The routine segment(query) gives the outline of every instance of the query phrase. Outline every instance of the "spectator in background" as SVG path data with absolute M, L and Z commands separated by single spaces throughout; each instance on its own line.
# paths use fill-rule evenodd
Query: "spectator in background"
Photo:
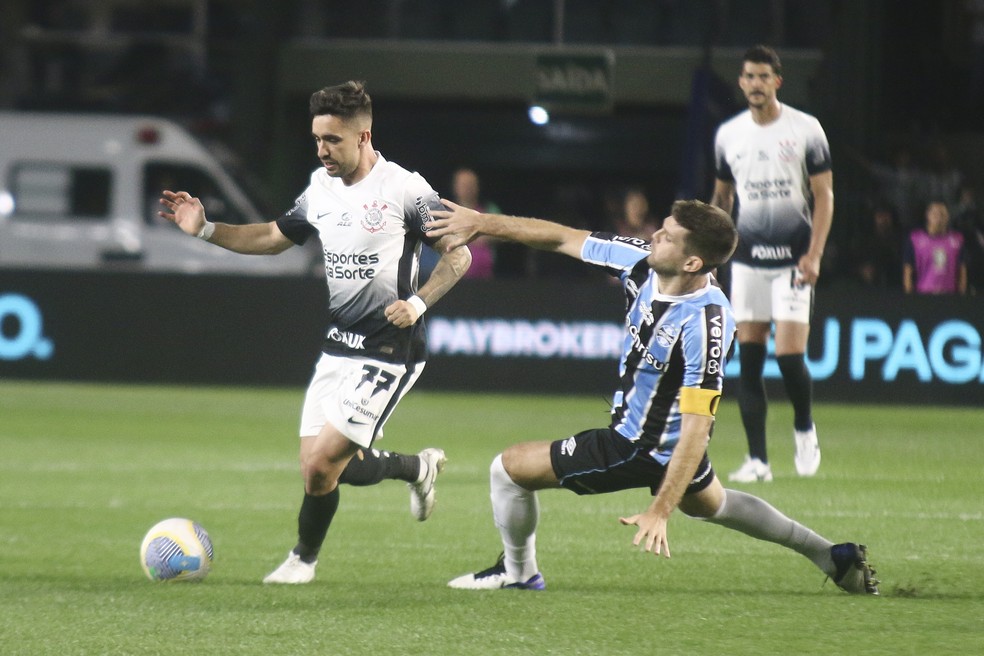
M 853 261 L 857 263 L 855 272 L 862 283 L 868 286 L 883 288 L 901 288 L 902 254 L 902 238 L 893 208 L 887 203 L 882 202 L 874 206 L 867 223 L 860 227 L 860 232 L 853 245 Z
M 498 214 L 502 210 L 493 202 L 481 198 L 481 193 L 479 177 L 475 171 L 463 166 L 455 171 L 452 178 L 452 197 L 455 202 L 465 207 L 484 213 Z M 489 279 L 494 278 L 495 254 L 495 246 L 493 241 L 486 237 L 481 237 L 469 245 L 472 257 L 472 264 L 465 276 L 466 278 Z
M 905 234 L 920 224 L 919 212 L 924 202 L 923 198 L 929 185 L 929 175 L 916 165 L 910 148 L 906 145 L 900 145 L 895 149 L 889 164 L 870 161 L 858 152 L 846 146 L 845 151 L 872 177 L 876 187 L 876 195 L 889 203 L 894 211 L 900 229 Z
M 977 201 L 977 192 L 971 184 L 964 184 L 961 189 L 958 201 L 952 211 L 952 226 L 963 234 L 965 242 L 965 252 L 967 260 L 968 276 L 968 293 L 975 294 L 979 291 L 984 289 L 984 216 Z
M 644 191 L 640 188 L 633 187 L 628 189 L 624 194 L 622 200 L 621 215 L 613 222 L 612 232 L 621 236 L 633 237 L 649 241 L 654 233 L 659 227 L 656 220 L 650 213 L 650 207 L 648 199 Z
M 933 200 L 927 206 L 925 216 L 925 228 L 913 230 L 906 244 L 903 268 L 903 286 L 906 293 L 935 294 L 965 294 L 967 289 L 967 270 L 964 254 L 964 239 L 962 234 L 950 228 L 950 218 L 947 206 L 942 200 Z
M 924 195 L 922 201 L 928 201 L 936 199 L 942 200 L 949 207 L 955 206 L 959 200 L 960 193 L 964 183 L 964 175 L 958 166 L 953 163 L 949 151 L 943 143 L 935 142 L 930 146 L 929 151 L 927 173 L 927 187 L 923 191 Z
M 974 230 L 980 230 L 982 226 L 982 217 L 977 200 L 977 194 L 975 189 L 970 183 L 961 185 L 956 203 L 952 207 L 952 223 L 954 228 L 966 234 Z

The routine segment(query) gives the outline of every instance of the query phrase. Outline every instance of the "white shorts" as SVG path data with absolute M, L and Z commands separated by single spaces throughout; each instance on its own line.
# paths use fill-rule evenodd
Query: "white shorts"
M 731 272 L 731 290 L 730 299 L 737 322 L 761 322 L 784 321 L 809 324 L 812 311 L 813 293 L 813 286 L 800 281 L 798 269 L 793 265 L 777 268 L 757 268 L 737 263 L 732 263 Z
M 330 424 L 351 441 L 368 449 L 377 437 L 381 438 L 383 425 L 401 399 L 416 381 L 425 366 L 423 362 L 409 365 L 396 364 L 365 358 L 343 357 L 322 353 L 306 393 L 301 416 L 300 437 L 317 436 L 326 424 Z

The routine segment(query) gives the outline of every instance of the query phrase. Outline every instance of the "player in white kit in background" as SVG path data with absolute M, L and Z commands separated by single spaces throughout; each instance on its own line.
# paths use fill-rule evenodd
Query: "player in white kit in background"
M 741 468 L 729 475 L 729 480 L 740 482 L 770 481 L 773 477 L 766 450 L 766 423 L 767 403 L 763 374 L 768 341 L 774 324 L 775 354 L 794 413 L 795 466 L 799 476 L 814 476 L 820 464 L 820 450 L 812 414 L 812 379 L 805 362 L 814 290 L 833 216 L 833 188 L 830 149 L 823 129 L 815 117 L 779 102 L 776 94 L 782 83 L 780 59 L 772 48 L 758 45 L 745 52 L 739 82 L 749 108 L 720 125 L 715 140 L 716 180 L 711 203 L 732 214 L 738 200 L 736 223 L 740 241 L 732 261 L 731 301 L 737 321 L 740 369 L 739 404 L 750 452 Z

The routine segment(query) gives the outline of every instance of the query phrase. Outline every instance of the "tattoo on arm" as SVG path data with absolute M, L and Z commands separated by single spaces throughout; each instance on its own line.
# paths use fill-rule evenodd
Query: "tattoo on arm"
M 463 246 L 442 255 L 427 281 L 418 291 L 417 296 L 421 298 L 427 306 L 431 307 L 451 289 L 466 273 L 471 263 L 471 254 L 467 247 Z M 442 244 L 444 237 L 434 245 L 439 252 L 443 251 Z

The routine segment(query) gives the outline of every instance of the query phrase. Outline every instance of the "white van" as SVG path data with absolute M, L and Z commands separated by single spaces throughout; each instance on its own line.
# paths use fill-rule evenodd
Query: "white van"
M 275 257 L 238 255 L 189 236 L 157 215 L 161 189 L 183 189 L 201 198 L 211 221 L 240 224 L 271 220 L 276 216 L 260 216 L 253 203 L 207 149 L 178 124 L 157 117 L 16 112 L 0 112 L 0 267 L 80 269 L 120 268 L 132 271 L 285 275 L 310 275 L 319 269 L 320 256 L 309 248 L 293 248 Z

